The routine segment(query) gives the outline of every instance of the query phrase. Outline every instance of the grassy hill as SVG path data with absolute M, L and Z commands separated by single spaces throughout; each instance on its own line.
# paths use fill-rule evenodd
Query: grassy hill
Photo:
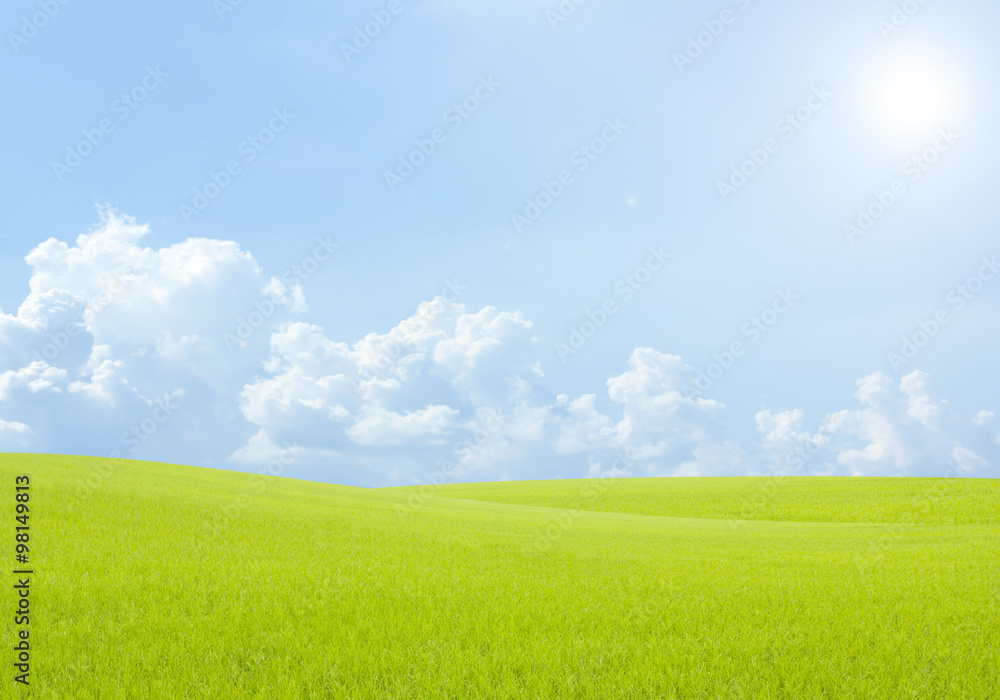
M 4 499 L 4 557 L 13 562 L 15 474 L 32 476 L 32 592 L 33 688 L 14 688 L 11 670 L 0 681 L 0 697 L 75 698 L 777 698 L 1000 698 L 1000 546 L 996 483 L 922 480 L 660 480 L 507 484 L 368 490 L 160 464 L 64 457 L 0 455 L 0 498 Z M 10 615 L 2 627 L 3 668 L 11 669 L 14 641 Z M 0 603 L 13 611 L 12 575 Z
M 574 480 L 445 485 L 433 488 L 436 496 L 555 508 L 665 516 L 722 519 L 851 523 L 1000 524 L 1000 480 L 885 478 L 757 477 L 753 478 L 710 478 Z M 405 490 L 419 494 L 427 489 L 410 487 Z

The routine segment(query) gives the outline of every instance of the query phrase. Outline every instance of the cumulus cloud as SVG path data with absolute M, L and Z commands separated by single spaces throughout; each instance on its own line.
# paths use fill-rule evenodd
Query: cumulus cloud
M 557 401 L 563 409 L 556 444 L 558 450 L 569 453 L 610 448 L 628 451 L 630 462 L 645 475 L 706 475 L 722 473 L 743 461 L 743 450 L 726 438 L 726 413 L 724 405 L 712 400 L 692 396 L 685 389 L 691 386 L 696 371 L 676 355 L 664 354 L 650 348 L 638 348 L 632 353 L 626 372 L 607 380 L 607 393 L 613 410 L 606 415 L 595 408 L 596 395 L 585 395 L 573 401 L 562 395 Z
M 130 456 L 199 464 L 285 471 L 292 462 L 309 477 L 370 486 L 433 480 L 538 478 L 591 475 L 682 476 L 759 473 L 940 474 L 987 475 L 997 467 L 999 442 L 996 414 L 987 410 L 965 418 L 932 392 L 929 375 L 914 371 L 898 383 L 878 372 L 858 380 L 855 407 L 829 413 L 810 431 L 803 410 L 760 410 L 756 415 L 757 440 L 744 445 L 732 438 L 733 423 L 752 426 L 750 415 L 731 418 L 723 404 L 690 392 L 696 373 L 680 356 L 641 346 L 614 368 L 605 382 L 576 395 L 549 390 L 542 362 L 545 350 L 534 325 L 519 312 L 491 307 L 470 309 L 454 300 L 461 287 L 456 281 L 390 329 L 350 340 L 295 317 L 309 308 L 294 275 L 267 276 L 252 255 L 230 240 L 190 239 L 158 249 L 145 245 L 151 229 L 107 210 L 96 226 L 70 243 L 51 237 L 29 253 L 30 291 L 15 313 L 0 312 L 0 449 Z M 317 257 L 332 252 L 328 240 L 315 249 Z
M 351 440 L 359 445 L 370 446 L 391 446 L 421 444 L 442 444 L 449 435 L 453 434 L 459 411 L 449 406 L 428 406 L 422 409 L 400 413 L 377 407 L 366 408 L 357 421 L 346 431 Z
M 861 408 L 840 410 L 826 415 L 815 434 L 802 429 L 803 412 L 799 410 L 779 412 L 761 411 L 756 416 L 763 450 L 768 454 L 775 469 L 789 473 L 839 473 L 857 476 L 872 475 L 916 475 L 925 476 L 988 475 L 996 462 L 996 452 L 976 429 L 988 424 L 989 412 L 984 411 L 971 418 L 963 419 L 947 402 L 933 396 L 930 390 L 930 377 L 920 370 L 902 377 L 897 388 L 891 378 L 879 371 L 858 380 L 855 396 Z
M 501 455 L 511 448 L 511 436 L 524 431 L 523 418 L 537 390 L 528 380 L 535 376 L 533 350 L 537 345 L 532 326 L 519 315 L 489 307 L 471 313 L 462 305 L 439 297 L 419 305 L 416 313 L 383 334 L 372 333 L 352 343 L 330 340 L 320 328 L 307 323 L 292 323 L 271 336 L 270 355 L 264 365 L 268 374 L 243 388 L 241 404 L 242 415 L 260 428 L 256 437 L 233 455 L 236 460 L 250 465 L 263 461 L 273 447 L 296 439 L 310 455 L 344 454 L 342 469 L 351 469 L 351 456 L 361 448 L 370 448 L 370 459 L 381 460 L 387 472 L 398 469 L 397 461 L 418 458 L 423 462 L 461 452 L 464 469 L 480 469 L 487 449 Z M 507 411 L 503 437 L 497 436 L 494 446 L 479 445 L 477 450 L 462 449 L 470 435 L 474 434 L 482 411 Z M 263 450 L 255 455 L 255 445 Z
M 34 362 L 23 368 L 6 371 L 0 375 L 0 401 L 9 401 L 20 388 L 35 394 L 46 391 L 61 393 L 65 384 L 67 375 L 66 371 L 50 367 L 44 362 Z
M 53 237 L 39 244 L 24 258 L 31 269 L 28 295 L 14 314 L 0 313 L 0 416 L 26 426 L 34 437 L 28 446 L 41 450 L 109 454 L 117 450 L 130 452 L 123 439 L 131 426 L 142 422 L 157 398 L 176 392 L 201 399 L 186 412 L 192 419 L 219 424 L 220 415 L 235 414 L 223 430 L 234 430 L 239 419 L 233 410 L 234 396 L 253 373 L 268 341 L 266 328 L 252 341 L 259 349 L 242 354 L 231 353 L 222 338 L 262 299 L 291 314 L 298 292 L 273 279 L 266 279 L 253 257 L 231 241 L 191 239 L 157 250 L 143 245 L 151 229 L 113 211 L 102 211 L 97 225 L 70 243 Z M 206 462 L 205 445 L 183 456 Z M 275 328 L 282 314 L 274 313 Z
M 477 312 L 439 298 L 421 305 L 415 314 L 384 334 L 372 334 L 352 344 L 330 340 L 318 327 L 295 323 L 272 337 L 272 355 L 266 364 L 269 374 L 243 389 L 242 413 L 262 431 L 233 457 L 247 463 L 262 462 L 275 446 L 295 439 L 308 450 L 349 455 L 351 444 L 380 451 L 384 473 L 398 472 L 398 461 L 419 452 L 424 460 L 446 464 L 450 475 L 500 478 L 538 476 L 538 464 L 554 465 L 591 460 L 590 468 L 616 453 L 627 454 L 631 466 L 645 474 L 719 474 L 740 464 L 742 449 L 725 438 L 725 407 L 714 401 L 683 395 L 696 372 L 678 357 L 643 348 L 635 350 L 624 373 L 608 380 L 603 409 L 596 394 L 551 396 L 542 386 L 533 325 L 518 314 L 487 307 Z M 263 450 L 259 458 L 253 455 L 254 443 Z M 482 425 L 496 422 L 493 430 L 483 430 Z M 407 446 L 406 455 L 392 448 Z
M 812 433 L 803 428 L 804 413 L 800 408 L 781 412 L 761 411 L 756 414 L 756 424 L 760 437 L 760 447 L 769 459 L 767 471 L 783 475 L 822 474 L 830 473 L 829 464 L 821 455 L 828 455 L 829 437 L 821 432 Z

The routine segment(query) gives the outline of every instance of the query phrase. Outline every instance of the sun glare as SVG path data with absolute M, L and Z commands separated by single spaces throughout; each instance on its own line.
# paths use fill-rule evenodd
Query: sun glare
M 946 125 L 947 121 L 954 116 L 954 99 L 948 77 L 941 67 L 909 61 L 891 65 L 876 75 L 872 85 L 874 103 L 878 119 L 882 127 L 902 137 L 920 136 Z

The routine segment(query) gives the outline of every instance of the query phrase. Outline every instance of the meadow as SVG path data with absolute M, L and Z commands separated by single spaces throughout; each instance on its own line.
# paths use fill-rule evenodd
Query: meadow
M 565 509 L 695 518 L 816 522 L 865 523 L 981 524 L 1000 525 L 1000 480 L 892 478 L 773 477 L 652 479 L 644 478 L 511 482 L 434 486 L 436 496 Z
M 0 455 L 0 497 L 5 501 L 2 556 L 13 562 L 15 475 L 32 478 L 32 686 L 28 691 L 12 683 L 13 629 L 8 615 L 2 628 L 3 668 L 0 697 L 93 698 L 1000 698 L 1000 565 L 995 481 L 817 479 L 539 482 L 370 490 L 171 465 L 57 456 Z M 15 606 L 12 575 L 0 594 L 5 611 Z

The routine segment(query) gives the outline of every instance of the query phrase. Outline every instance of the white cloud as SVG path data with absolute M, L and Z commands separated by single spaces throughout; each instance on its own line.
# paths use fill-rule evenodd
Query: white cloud
M 761 437 L 761 448 L 770 460 L 767 471 L 785 475 L 801 475 L 823 473 L 829 473 L 830 467 L 828 449 L 830 438 L 822 433 L 811 433 L 803 428 L 804 412 L 800 409 L 780 412 L 761 411 L 756 414 L 756 425 Z
M 976 435 L 974 428 L 980 421 L 982 414 L 971 420 L 964 420 L 944 401 L 935 398 L 930 391 L 930 378 L 925 372 L 915 371 L 900 379 L 897 395 L 892 379 L 879 371 L 858 380 L 856 396 L 862 408 L 837 411 L 826 416 L 816 434 L 802 430 L 803 414 L 800 410 L 772 413 L 764 410 L 756 415 L 762 447 L 779 470 L 785 465 L 791 465 L 796 472 L 804 467 L 819 473 L 845 473 L 853 475 L 910 475 L 939 476 L 972 473 L 986 475 L 992 467 L 989 459 L 980 455 L 971 445 L 985 454 L 989 444 Z
M 955 445 L 952 450 L 951 457 L 960 472 L 964 474 L 969 474 L 984 473 L 991 466 L 989 462 L 971 450 L 960 445 Z
M 29 293 L 14 314 L 0 313 L 0 418 L 33 426 L 34 436 L 29 446 L 39 450 L 102 454 L 124 449 L 123 436 L 136 422 L 145 420 L 152 398 L 180 391 L 200 397 L 184 411 L 196 434 L 209 423 L 226 432 L 237 430 L 241 419 L 234 411 L 235 397 L 258 365 L 269 331 L 266 327 L 250 339 L 245 354 L 230 353 L 222 337 L 260 301 L 276 306 L 271 328 L 290 314 L 297 292 L 265 277 L 253 257 L 231 241 L 189 239 L 157 250 L 143 245 L 151 229 L 112 211 L 102 211 L 97 225 L 70 244 L 52 237 L 38 245 L 24 258 L 30 267 Z M 206 462 L 211 445 L 196 445 L 186 440 L 176 442 L 173 459 Z M 190 445 L 187 454 L 175 448 Z M 161 425 L 159 435 L 170 431 Z
M 453 433 L 459 414 L 459 410 L 446 406 L 429 406 L 423 409 L 399 413 L 379 407 L 370 407 L 365 409 L 357 421 L 345 432 L 357 444 L 367 446 L 391 446 L 419 444 L 423 442 L 430 444 L 443 444 L 445 438 Z
M 249 468 L 294 462 L 312 477 L 369 485 L 425 480 L 435 472 L 449 478 L 544 478 L 556 475 L 714 475 L 759 472 L 747 453 L 758 451 L 768 461 L 767 470 L 794 473 L 907 474 L 988 474 L 999 461 L 995 414 L 987 410 L 965 419 L 931 392 L 929 375 L 915 371 L 896 383 L 880 372 L 857 382 L 858 407 L 830 413 L 810 432 L 802 410 L 760 411 L 755 415 L 759 440 L 744 446 L 732 439 L 725 405 L 687 393 L 696 372 L 677 355 L 637 347 L 616 375 L 576 396 L 549 391 L 542 359 L 546 355 L 533 324 L 519 313 L 488 306 L 474 311 L 441 297 L 419 304 L 413 314 L 385 332 L 354 339 L 331 339 L 321 327 L 293 319 L 308 308 L 302 288 L 267 277 L 252 256 L 232 241 L 189 239 L 157 250 L 143 245 L 151 230 L 113 212 L 104 212 L 97 226 L 71 244 L 52 238 L 39 245 L 25 258 L 32 269 L 28 294 L 14 315 L 0 312 L 0 448 L 105 455 L 117 450 L 135 456 L 201 464 L 233 463 Z M 231 349 L 225 339 L 256 310 L 263 322 Z M 165 411 L 164 396 L 183 404 Z
M 0 451 L 12 451 L 24 449 L 29 444 L 30 438 L 35 432 L 26 424 L 14 421 L 11 422 L 0 420 Z
M 615 427 L 619 446 L 629 445 L 635 450 L 637 459 L 671 458 L 666 461 L 677 463 L 680 455 L 688 454 L 692 459 L 683 460 L 685 472 L 695 469 L 709 473 L 714 472 L 721 464 L 698 457 L 696 447 L 721 440 L 725 421 L 725 406 L 714 400 L 685 396 L 683 392 L 693 381 L 696 372 L 678 356 L 661 353 L 649 348 L 638 348 L 631 355 L 628 371 L 607 381 L 609 398 L 621 406 L 623 416 Z
M 244 416 L 260 428 L 257 436 L 233 456 L 246 463 L 261 462 L 272 445 L 294 438 L 300 441 L 309 456 L 369 447 L 386 464 L 386 473 L 399 469 L 400 447 L 416 448 L 429 461 L 434 455 L 418 448 L 433 448 L 444 460 L 449 444 L 460 443 L 474 431 L 479 410 L 511 410 L 503 429 L 507 437 L 488 448 L 496 456 L 510 454 L 511 436 L 530 439 L 532 427 L 537 431 L 539 424 L 521 419 L 531 411 L 531 396 L 535 389 L 527 379 L 537 377 L 532 349 L 537 345 L 531 325 L 518 315 L 488 307 L 473 313 L 440 297 L 419 305 L 416 313 L 383 334 L 372 333 L 351 344 L 329 339 L 318 326 L 293 322 L 271 336 L 271 356 L 264 364 L 267 374 L 243 388 L 241 406 Z M 482 469 L 486 445 L 461 457 L 463 471 Z M 261 457 L 254 457 L 254 444 L 262 446 Z
M 23 388 L 33 393 L 46 392 L 61 393 L 65 384 L 67 375 L 66 371 L 48 366 L 45 362 L 33 362 L 26 367 L 16 370 L 8 370 L 0 375 L 0 401 L 9 401 L 18 389 Z
M 974 422 L 979 426 L 987 426 L 996 422 L 997 414 L 991 411 L 982 410 L 975 416 Z
M 399 471 L 397 446 L 445 449 L 423 453 L 427 462 L 455 460 L 450 474 L 482 477 L 543 476 L 551 464 L 580 461 L 584 455 L 627 450 L 648 474 L 717 474 L 739 466 L 743 451 L 724 437 L 724 406 L 714 401 L 682 396 L 695 371 L 677 357 L 646 349 L 635 350 L 628 371 L 607 381 L 606 413 L 597 408 L 598 395 L 552 397 L 542 389 L 533 328 L 522 316 L 488 307 L 474 313 L 439 299 L 433 302 L 439 313 L 430 313 L 426 305 L 385 334 L 371 334 L 353 344 L 331 341 L 317 327 L 294 323 L 272 337 L 272 358 L 265 364 L 270 374 L 244 388 L 242 408 L 245 416 L 263 431 L 233 456 L 245 461 L 261 461 L 275 444 L 295 438 L 309 451 L 345 450 L 350 444 L 381 451 L 386 475 Z M 483 409 L 502 416 L 500 426 L 470 448 L 468 439 L 484 424 Z M 266 450 L 255 460 L 251 448 L 257 442 Z
M 604 449 L 627 450 L 631 461 L 641 467 L 646 475 L 705 475 L 718 474 L 741 465 L 744 455 L 740 447 L 726 438 L 726 414 L 724 405 L 713 400 L 686 396 L 685 388 L 690 386 L 696 372 L 678 356 L 661 353 L 650 348 L 636 348 L 629 361 L 629 370 L 607 381 L 608 397 L 612 403 L 612 415 L 604 415 L 595 408 L 596 396 L 586 395 L 573 401 L 563 396 L 557 401 L 564 411 L 556 444 L 558 449 L 566 453 Z

